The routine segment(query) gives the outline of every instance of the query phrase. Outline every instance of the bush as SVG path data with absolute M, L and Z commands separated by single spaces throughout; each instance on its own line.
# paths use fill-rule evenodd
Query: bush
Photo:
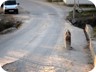
M 84 11 L 80 13 L 76 12 L 75 17 L 75 23 L 73 20 L 73 11 L 69 12 L 69 16 L 67 16 L 67 18 L 73 25 L 77 27 L 82 28 L 84 29 L 86 24 L 90 24 L 92 27 L 96 26 L 95 22 L 96 24 L 96 10 L 94 9 L 95 10 L 90 10 Z
M 63 0 L 48 0 L 48 2 L 53 2 L 51 1 L 56 2 L 63 2 Z
M 0 32 L 4 30 L 12 27 L 16 27 L 17 29 L 18 25 L 19 25 L 23 22 L 15 20 L 12 16 L 8 15 L 3 15 L 2 17 L 1 15 L 0 26 Z
M 48 2 L 52 2 L 52 0 L 48 0 Z

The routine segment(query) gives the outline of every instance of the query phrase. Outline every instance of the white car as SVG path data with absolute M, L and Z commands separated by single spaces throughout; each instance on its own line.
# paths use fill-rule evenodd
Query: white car
M 9 12 L 15 12 L 13 13 L 18 14 L 18 7 L 19 3 L 16 3 L 16 0 L 8 0 L 3 3 L 3 8 L 2 6 L 3 10 L 3 11 L 5 14 Z

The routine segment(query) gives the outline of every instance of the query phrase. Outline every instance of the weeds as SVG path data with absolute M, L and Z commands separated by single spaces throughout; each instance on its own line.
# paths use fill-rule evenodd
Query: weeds
M 9 15 L 2 15 L 0 18 L 0 32 L 4 30 L 9 28 L 14 27 L 18 28 L 18 25 L 19 27 L 22 22 L 21 21 L 17 21 L 13 16 Z

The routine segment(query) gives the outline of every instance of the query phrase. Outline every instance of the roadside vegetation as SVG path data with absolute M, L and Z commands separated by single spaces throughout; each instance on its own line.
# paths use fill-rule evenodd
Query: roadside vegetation
M 96 9 L 94 8 L 90 9 L 87 9 L 83 10 L 85 9 L 81 10 L 75 10 L 75 21 L 73 23 L 73 11 L 69 12 L 69 16 L 68 14 L 67 18 L 73 25 L 81 28 L 85 28 L 85 25 L 88 24 L 92 26 L 93 27 L 95 27 L 96 26 L 95 22 L 96 24 Z
M 93 37 L 96 37 L 96 8 L 94 6 L 90 6 L 86 7 L 86 5 L 84 6 L 80 6 L 81 10 L 82 11 L 76 10 L 75 13 L 76 11 L 75 18 L 75 22 L 71 21 L 73 20 L 73 11 L 69 12 L 69 16 L 68 14 L 67 18 L 73 25 L 77 27 L 82 28 L 84 29 L 86 24 L 88 24 L 92 26 L 93 28 Z M 83 11 L 82 9 L 83 7 Z M 85 11 L 84 9 L 85 7 Z
M 1 14 L 0 17 L 0 32 L 1 32 L 10 28 L 18 28 L 22 23 L 22 22 L 16 19 L 11 15 L 6 15 L 8 14 L 4 15 L 6 14 Z
M 89 4 L 82 4 L 78 6 L 81 8 L 94 8 L 95 7 L 92 3 L 91 5 Z M 66 5 L 69 7 L 73 7 L 73 4 L 68 4 L 70 5 Z
M 49 2 L 63 2 L 63 0 L 46 0 Z
M 93 38 L 96 38 L 96 26 L 94 27 L 93 28 L 93 36 L 92 34 Z
M 93 10 L 87 10 L 83 11 L 83 10 L 80 12 L 79 13 L 76 9 L 76 15 L 75 16 L 76 18 L 87 17 L 85 18 L 90 17 L 94 17 L 96 14 L 96 9 L 91 9 Z M 69 16 L 68 17 L 72 18 L 73 11 L 71 11 L 70 13 L 69 11 Z

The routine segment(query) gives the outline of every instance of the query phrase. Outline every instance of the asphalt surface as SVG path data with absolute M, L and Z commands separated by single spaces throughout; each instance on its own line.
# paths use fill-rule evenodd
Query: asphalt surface
M 0 36 L 0 64 L 5 66 L 3 68 L 8 71 L 11 72 L 69 72 L 75 72 L 74 69 L 76 68 L 71 69 L 72 66 L 73 68 L 73 65 L 70 59 L 71 57 L 66 56 L 71 54 L 71 52 L 66 53 L 64 50 L 64 33 L 68 27 L 69 28 L 72 30 L 70 25 L 65 19 L 65 18 L 67 15 L 70 8 L 69 9 L 66 7 L 63 8 L 54 4 L 55 5 L 53 5 L 42 0 L 18 0 L 23 11 L 20 11 L 20 14 L 16 16 L 19 17 L 21 17 L 23 19 L 24 23 L 21 27 L 21 28 L 12 33 L 7 34 L 3 35 Z M 78 43 L 76 46 L 80 48 L 84 47 L 86 44 L 86 40 L 81 40 L 81 41 L 75 40 L 74 42 L 73 40 L 74 47 L 75 45 L 75 41 Z M 77 51 L 77 56 L 81 57 L 81 60 L 83 55 L 81 52 L 81 56 L 78 55 L 78 53 Z M 85 38 L 80 35 L 76 37 L 78 39 L 78 37 L 83 37 L 79 39 Z M 84 63 L 86 63 L 86 60 L 88 59 L 83 59 Z M 86 64 L 85 66 L 83 64 L 80 66 L 83 66 L 86 68 Z M 80 34 L 77 32 L 75 32 L 76 35 Z M 85 72 L 81 70 L 77 72 Z M 69 57 L 65 59 L 64 56 Z M 81 29 L 77 31 L 82 31 Z M 82 63 L 78 61 L 78 60 L 76 61 L 80 63 Z M 64 55 L 64 51 L 65 53 L 65 55 Z M 83 56 L 86 57 L 86 55 Z M 76 69 L 79 70 L 79 68 Z M 73 60 L 75 61 L 74 58 Z M 80 51 L 82 51 L 81 49 Z M 77 65 L 79 65 L 78 63 Z

